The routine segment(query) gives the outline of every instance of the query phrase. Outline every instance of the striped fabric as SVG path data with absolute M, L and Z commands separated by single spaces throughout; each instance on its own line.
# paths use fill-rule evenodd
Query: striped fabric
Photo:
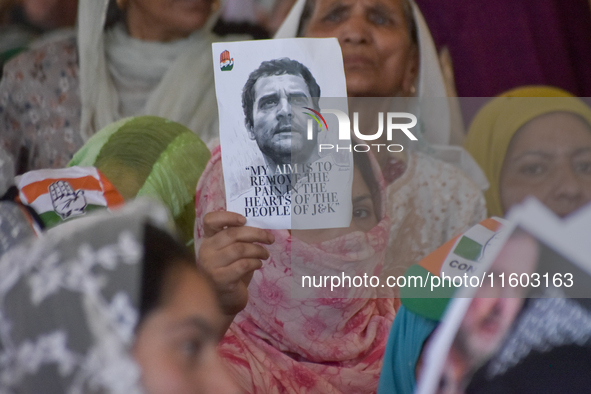
M 16 178 L 20 201 L 24 204 L 33 208 L 39 215 L 46 227 L 52 227 L 66 220 L 80 216 L 97 209 L 110 209 L 122 205 L 124 201 L 121 195 L 99 170 L 93 167 L 71 167 L 63 169 L 50 169 L 31 171 Z

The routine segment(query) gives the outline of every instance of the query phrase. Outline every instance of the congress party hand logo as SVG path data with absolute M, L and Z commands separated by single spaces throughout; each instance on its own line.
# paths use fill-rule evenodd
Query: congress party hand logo
M 74 191 L 69 183 L 61 180 L 50 184 L 49 189 L 50 195 L 55 212 L 64 220 L 71 217 L 83 215 L 85 213 L 85 209 L 87 205 L 83 190 Z
M 234 65 L 234 63 L 233 58 L 230 58 L 230 54 L 228 50 L 224 50 L 220 55 L 220 66 L 222 71 L 231 71 Z

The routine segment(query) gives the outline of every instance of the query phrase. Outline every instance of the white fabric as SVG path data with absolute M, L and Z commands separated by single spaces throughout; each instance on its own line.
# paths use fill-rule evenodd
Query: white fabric
M 427 25 L 418 7 L 412 0 L 411 2 L 417 30 L 420 64 L 417 82 L 417 97 L 421 98 L 438 97 L 447 97 L 443 75 L 439 66 L 439 62 L 435 46 Z M 422 132 L 429 143 L 436 144 L 448 144 L 450 139 L 450 117 L 449 108 L 442 108 L 438 106 L 425 111 L 421 114 L 416 113 L 422 120 L 424 126 Z M 292 8 L 286 19 L 273 38 L 288 38 L 297 36 L 301 15 L 307 0 L 298 0 Z
M 140 394 L 145 392 L 140 385 L 140 369 L 131 355 L 135 330 L 139 317 L 143 255 L 143 237 L 145 222 L 162 228 L 167 225 L 168 214 L 165 208 L 151 201 L 139 199 L 125 206 L 114 215 L 103 212 L 91 215 L 63 224 L 56 230 L 49 231 L 45 237 L 31 240 L 8 251 L 0 260 L 0 393 L 89 393 Z
M 443 75 L 439 65 L 439 61 L 433 40 L 427 25 L 417 5 L 412 0 L 413 13 L 417 29 L 420 65 L 418 77 L 416 82 L 417 88 L 417 97 L 421 98 L 442 97 L 447 97 Z M 451 117 L 449 105 L 441 105 L 439 99 L 435 102 L 431 100 L 425 101 L 419 101 L 416 110 L 417 117 L 422 119 L 423 127 L 422 132 L 428 142 L 432 144 L 449 144 L 451 135 Z
M 188 50 L 192 41 L 190 37 L 172 42 L 143 41 L 130 36 L 126 31 L 123 23 L 119 23 L 113 28 L 105 32 L 105 47 L 108 68 L 119 98 L 119 116 L 126 117 L 142 114 L 144 107 L 149 96 L 159 83 L 166 72 L 172 66 L 179 55 Z
M 454 166 L 440 161 L 422 152 L 409 152 L 406 171 L 386 188 L 387 202 L 387 213 L 391 220 L 390 238 L 386 262 L 393 262 L 387 266 L 387 275 L 403 275 L 408 267 L 419 262 L 423 258 L 445 242 L 475 225 L 486 217 L 486 203 L 478 188 L 464 173 Z
M 433 145 L 430 147 L 434 150 L 431 153 L 432 156 L 444 162 L 454 165 L 464 171 L 464 172 L 478 187 L 483 192 L 487 190 L 490 185 L 484 173 L 475 160 L 463 147 L 450 145 Z
M 463 170 L 481 190 L 487 190 L 489 185 L 484 174 L 474 160 L 461 146 L 449 146 L 452 137 L 452 129 L 455 120 L 461 119 L 460 107 L 456 97 L 447 97 L 445 81 L 439 64 L 439 60 L 433 40 L 427 25 L 418 7 L 414 1 L 410 0 L 417 29 L 420 65 L 416 84 L 416 97 L 409 111 L 415 114 L 419 120 L 418 128 L 425 141 L 430 145 L 420 147 L 426 152 Z M 284 22 L 273 38 L 287 38 L 296 37 L 306 0 L 297 0 Z M 465 130 L 454 130 L 454 133 L 463 135 Z M 437 100 L 432 98 L 447 98 L 447 100 Z
M 279 28 L 275 34 L 273 38 L 277 39 L 286 38 L 292 38 L 297 37 L 298 29 L 300 21 L 301 16 L 303 12 L 306 0 L 297 0 L 292 7 L 289 13 L 283 23 Z
M 216 37 L 209 31 L 217 15 L 213 15 L 206 26 L 194 33 L 188 39 L 187 50 L 178 56 L 146 99 L 143 111 L 132 115 L 148 114 L 167 118 L 183 124 L 195 132 L 208 145 L 218 137 L 217 105 L 215 95 L 211 44 Z M 80 134 L 85 142 L 98 130 L 122 117 L 119 110 L 120 100 L 116 87 L 110 74 L 105 53 L 105 39 L 104 28 L 109 0 L 80 0 L 78 11 L 78 48 L 80 63 L 80 85 L 82 109 Z M 145 69 L 138 64 L 138 70 Z

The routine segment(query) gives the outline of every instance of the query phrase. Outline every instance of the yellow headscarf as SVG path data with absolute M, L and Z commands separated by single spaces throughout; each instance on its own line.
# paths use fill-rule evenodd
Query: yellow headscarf
M 591 125 L 591 109 L 584 102 L 565 91 L 557 88 L 538 86 L 528 86 L 514 89 L 506 92 L 491 101 L 480 110 L 471 124 L 464 146 L 482 168 L 490 184 L 489 188 L 485 193 L 489 216 L 505 216 L 500 197 L 500 176 L 506 153 L 513 137 L 519 129 L 532 119 L 544 114 L 554 112 L 567 112 L 579 115 Z

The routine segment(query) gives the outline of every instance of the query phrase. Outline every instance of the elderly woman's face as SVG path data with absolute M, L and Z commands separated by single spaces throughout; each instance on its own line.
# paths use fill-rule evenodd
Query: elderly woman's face
M 203 27 L 212 12 L 212 5 L 215 0 L 129 0 L 126 7 L 127 19 L 127 27 L 131 36 L 140 39 L 150 41 L 158 41 L 165 42 L 185 38 L 193 32 Z
M 418 69 L 418 55 L 411 39 L 401 0 L 317 0 L 310 19 L 305 29 L 305 37 L 337 37 L 341 46 L 349 96 L 387 97 L 410 94 Z
M 567 113 L 557 112 L 540 116 L 527 123 L 515 134 L 508 149 L 501 173 L 500 182 L 501 201 L 505 212 L 512 206 L 520 202 L 528 195 L 534 196 L 560 217 L 565 216 L 591 201 L 591 129 L 580 117 Z

